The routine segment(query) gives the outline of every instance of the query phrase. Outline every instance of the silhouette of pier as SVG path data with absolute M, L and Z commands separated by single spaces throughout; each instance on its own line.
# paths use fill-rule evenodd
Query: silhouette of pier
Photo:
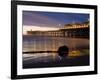
M 33 30 L 27 31 L 28 36 L 29 35 L 38 36 L 42 36 L 55 37 L 73 37 L 78 38 L 76 37 L 81 38 L 89 38 L 89 22 L 85 22 L 83 23 L 79 23 L 67 24 L 62 28 L 58 29 L 60 30 L 46 31 L 31 31 Z

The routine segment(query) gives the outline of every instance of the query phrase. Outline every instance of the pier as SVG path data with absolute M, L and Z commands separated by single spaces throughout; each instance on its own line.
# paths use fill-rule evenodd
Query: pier
M 89 22 L 84 22 L 86 23 L 80 23 L 82 24 L 77 23 L 71 24 L 67 24 L 62 28 L 58 30 L 50 31 L 31 31 L 33 30 L 27 31 L 28 36 L 29 35 L 38 36 L 42 36 L 55 37 L 74 37 L 78 38 L 76 37 L 83 38 L 89 38 Z

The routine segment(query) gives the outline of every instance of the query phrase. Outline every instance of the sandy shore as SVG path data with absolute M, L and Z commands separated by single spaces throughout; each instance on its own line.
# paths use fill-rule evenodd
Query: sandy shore
M 89 65 L 89 61 L 90 63 L 89 59 L 89 55 L 83 55 L 85 56 L 80 56 L 72 58 L 60 59 L 59 58 L 52 60 L 54 59 L 51 60 L 50 56 L 46 57 L 46 59 L 45 57 L 43 61 L 41 58 L 35 59 L 31 58 L 23 59 L 23 66 L 24 70 L 26 68 L 40 68 L 51 67 L 55 67 L 68 66 L 84 66 Z

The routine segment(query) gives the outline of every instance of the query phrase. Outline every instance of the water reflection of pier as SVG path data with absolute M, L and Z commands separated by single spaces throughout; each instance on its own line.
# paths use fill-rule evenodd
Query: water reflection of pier
M 27 34 L 35 36 L 42 36 L 55 37 L 76 37 L 85 38 L 89 38 L 89 22 L 84 22 L 86 23 L 78 24 L 80 23 L 69 24 L 65 25 L 64 28 L 58 30 L 50 31 L 34 31 L 30 30 L 32 31 L 27 31 Z

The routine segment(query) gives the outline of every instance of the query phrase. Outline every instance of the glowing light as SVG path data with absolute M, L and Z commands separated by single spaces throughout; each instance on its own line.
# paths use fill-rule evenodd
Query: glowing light
M 23 26 L 23 34 L 27 34 L 27 31 L 31 31 L 29 30 L 36 31 L 48 31 L 59 30 L 59 28 L 49 27 L 45 27 L 33 26 Z

